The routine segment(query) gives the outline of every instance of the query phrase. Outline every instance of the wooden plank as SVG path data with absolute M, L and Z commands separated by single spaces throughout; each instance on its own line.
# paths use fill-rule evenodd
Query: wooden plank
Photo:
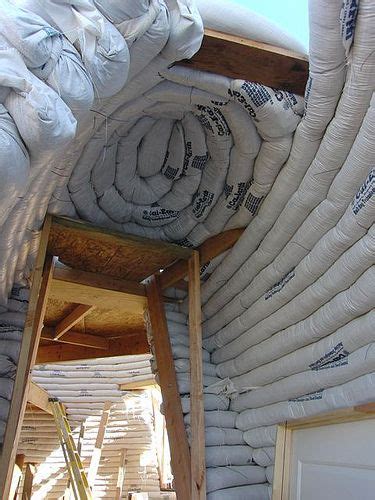
M 286 424 L 281 424 L 277 426 L 277 431 L 275 451 L 275 457 L 274 472 L 272 486 L 272 500 L 282 500 L 282 494 L 284 471 L 285 450 L 286 430 Z
M 96 335 L 86 334 L 70 330 L 61 337 L 55 340 L 54 328 L 50 327 L 43 327 L 41 335 L 41 339 L 50 341 L 55 342 L 94 348 L 102 350 L 109 350 L 109 343 L 107 338 L 98 336 Z M 101 354 L 97 352 L 98 356 Z
M 165 313 L 161 295 L 161 288 L 158 276 L 153 276 L 146 282 L 146 289 L 148 301 L 148 307 L 153 339 L 153 348 L 158 370 L 159 381 L 163 397 L 164 410 L 170 446 L 171 456 L 171 464 L 174 476 L 177 496 L 178 500 L 187 500 L 191 498 L 191 486 L 190 453 L 184 423 L 180 397 L 178 389 L 170 341 Z
M 369 403 L 357 406 L 354 407 L 354 410 L 360 412 L 366 413 L 373 414 L 375 413 L 375 402 L 371 403 Z
M 55 280 L 90 286 L 90 287 L 126 293 L 143 297 L 146 295 L 144 286 L 137 282 L 118 278 L 106 275 L 69 268 L 60 264 L 55 267 L 55 270 L 52 283 L 52 289 Z
M 205 500 L 206 494 L 205 442 L 204 409 L 203 384 L 202 338 L 201 313 L 200 274 L 200 259 L 199 254 L 196 250 L 188 262 L 189 294 L 189 329 L 190 361 L 190 411 L 191 445 L 190 444 L 191 462 L 192 500 Z
M 200 265 L 203 266 L 211 260 L 230 248 L 234 245 L 242 234 L 245 229 L 236 229 L 225 231 L 206 240 L 198 249 L 200 257 Z M 160 276 L 161 289 L 164 289 L 183 279 L 188 273 L 188 262 L 185 260 L 180 260 L 163 271 Z
M 156 387 L 157 385 L 155 378 L 150 378 L 150 379 L 138 381 L 130 382 L 122 384 L 119 385 L 119 389 L 122 390 L 137 390 L 151 388 Z
M 203 70 L 236 79 L 242 79 L 260 83 L 277 89 L 286 90 L 303 96 L 308 78 L 308 60 L 307 56 L 285 49 L 241 37 L 212 30 L 206 29 L 200 50 L 188 61 L 179 62 L 178 64 L 199 70 Z
M 93 452 L 92 453 L 88 473 L 87 477 L 90 487 L 93 488 L 95 481 L 101 457 L 102 450 L 106 429 L 108 422 L 109 417 L 112 404 L 111 402 L 105 402 L 104 405 L 99 425 L 96 439 Z
M 125 477 L 126 459 L 127 451 L 128 450 L 125 449 L 121 450 L 119 467 L 118 472 L 116 488 L 115 496 L 115 500 L 121 500 L 122 496 L 123 489 L 123 485 Z
M 141 331 L 132 333 L 119 338 L 112 339 L 108 339 L 109 346 L 108 350 L 101 349 L 99 353 L 97 348 L 93 348 L 56 342 L 56 345 L 47 345 L 39 347 L 37 357 L 37 363 L 47 363 L 68 361 L 79 360 L 92 359 L 100 357 L 108 357 L 126 355 L 145 354 L 150 352 L 150 350 L 145 331 Z
M 11 479 L 11 483 L 10 488 L 8 500 L 16 500 L 18 488 L 22 477 L 22 470 L 23 468 L 25 455 L 23 454 L 18 454 L 17 456 L 16 454 L 15 462 Z M 0 497 L 3 499 L 6 497 Z
M 69 331 L 58 339 L 54 339 L 54 329 L 50 327 L 43 327 L 41 335 L 41 339 L 50 341 L 55 342 L 81 346 L 85 347 L 89 347 L 102 350 L 109 350 L 109 342 L 107 338 L 94 335 L 90 334 L 86 334 L 75 331 Z M 98 355 L 101 353 L 97 353 Z
M 65 334 L 66 332 L 70 330 L 86 316 L 96 307 L 92 305 L 80 304 L 67 316 L 60 321 L 54 328 L 55 333 L 54 340 L 57 340 Z
M 30 463 L 26 464 L 25 472 L 23 488 L 22 495 L 22 500 L 31 500 L 34 475 L 36 471 L 35 465 Z
M 53 415 L 53 410 L 52 412 L 51 406 L 49 402 L 49 395 L 47 391 L 33 382 L 29 382 L 29 387 L 27 401 L 37 407 L 41 409 L 45 412 Z
M 47 216 L 41 235 L 38 252 L 32 276 L 32 285 L 27 313 L 20 351 L 16 376 L 14 384 L 12 400 L 10 406 L 2 451 L 0 459 L 0 490 L 5 498 L 8 498 L 13 466 L 24 414 L 27 402 L 27 394 L 30 371 L 34 364 L 46 307 L 48 293 L 52 277 L 55 258 L 51 256 L 45 257 L 51 221 Z
M 61 300 L 68 302 L 73 302 L 105 308 L 112 309 L 120 309 L 125 312 L 129 312 L 133 314 L 143 314 L 147 303 L 146 297 L 129 293 L 101 288 L 96 288 L 85 284 L 69 282 L 57 280 L 53 280 L 51 288 L 50 297 L 54 299 Z

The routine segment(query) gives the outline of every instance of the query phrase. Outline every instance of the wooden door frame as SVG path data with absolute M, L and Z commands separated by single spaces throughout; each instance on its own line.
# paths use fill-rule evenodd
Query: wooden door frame
M 277 430 L 275 460 L 272 495 L 272 500 L 289 500 L 291 463 L 291 459 L 293 436 L 293 431 L 336 424 L 366 420 L 375 419 L 375 403 L 369 403 L 361 405 L 318 415 L 314 417 L 299 419 L 282 423 L 277 426 Z

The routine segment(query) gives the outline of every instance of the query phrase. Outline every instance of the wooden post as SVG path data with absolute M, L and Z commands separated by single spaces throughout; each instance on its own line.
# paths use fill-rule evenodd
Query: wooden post
M 24 462 L 24 458 L 26 457 L 22 454 L 18 454 L 15 458 L 15 461 L 12 473 L 11 480 L 9 495 L 8 499 L 11 500 L 15 500 L 17 496 L 17 493 L 21 478 L 22 478 L 22 473 Z M 5 497 L 0 497 L 3 498 L 5 499 Z
M 204 409 L 203 388 L 202 342 L 201 309 L 200 286 L 200 260 L 198 251 L 195 251 L 188 262 L 189 304 L 189 332 L 190 354 L 190 413 L 191 421 L 190 425 L 191 429 L 191 464 L 192 500 L 202 500 L 206 498 L 205 443 Z
M 128 451 L 124 448 L 121 452 L 120 456 L 120 460 L 118 472 L 117 483 L 116 487 L 115 500 L 121 500 L 122 496 L 123 485 L 125 476 L 126 460 L 126 452 Z
M 35 465 L 27 462 L 26 467 L 24 481 L 22 495 L 22 500 L 31 500 L 32 494 L 33 481 L 35 472 Z
M 89 467 L 88 474 L 88 482 L 91 488 L 95 487 L 94 486 L 96 476 L 99 465 L 105 434 L 106 429 L 112 404 L 111 402 L 105 402 L 103 408 L 102 413 L 95 444 Z
M 24 414 L 27 402 L 28 388 L 31 370 L 34 365 L 46 308 L 48 292 L 52 279 L 52 275 L 55 262 L 55 258 L 51 256 L 46 257 L 46 252 L 51 221 L 48 216 L 42 231 L 40 243 L 32 278 L 32 283 L 29 304 L 21 346 L 17 370 L 9 412 L 0 461 L 0 491 L 4 499 L 8 498 L 16 452 Z
M 191 492 L 190 452 L 184 424 L 183 416 L 180 397 L 178 390 L 173 358 L 164 308 L 159 278 L 154 275 L 148 281 L 146 286 L 149 314 L 153 337 L 153 345 L 158 371 L 160 385 L 162 393 L 165 416 L 171 452 L 171 463 L 174 476 L 175 487 L 178 500 L 191 500 Z

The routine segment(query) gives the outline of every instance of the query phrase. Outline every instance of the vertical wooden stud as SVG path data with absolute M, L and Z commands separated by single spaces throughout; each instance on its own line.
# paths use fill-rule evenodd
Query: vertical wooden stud
M 205 442 L 204 410 L 203 387 L 202 342 L 201 309 L 200 286 L 200 266 L 199 253 L 195 251 L 188 261 L 189 295 L 189 331 L 190 353 L 190 395 L 191 435 L 191 464 L 192 500 L 204 500 L 206 496 Z
M 47 216 L 41 235 L 38 253 L 33 273 L 29 304 L 21 346 L 17 370 L 9 412 L 0 461 L 0 490 L 4 498 L 8 498 L 18 442 L 27 401 L 28 387 L 30 379 L 30 373 L 35 361 L 38 346 L 46 308 L 48 292 L 52 279 L 52 275 L 55 262 L 55 258 L 51 256 L 46 257 L 46 253 L 51 223 L 51 219 Z
M 162 296 L 162 291 L 160 286 L 159 277 L 154 275 L 147 281 L 146 288 L 148 303 L 148 308 L 153 338 L 153 348 L 158 370 L 159 380 L 163 398 L 163 403 L 171 454 L 171 462 L 174 478 L 175 488 L 178 500 L 191 500 L 191 492 L 190 452 L 184 424 L 183 416 L 180 397 L 178 390 L 173 358 Z

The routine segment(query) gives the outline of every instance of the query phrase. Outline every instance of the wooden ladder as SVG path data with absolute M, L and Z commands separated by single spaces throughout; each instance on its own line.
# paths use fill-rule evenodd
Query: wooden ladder
M 63 452 L 70 479 L 70 483 L 76 500 L 91 500 L 93 499 L 91 491 L 83 465 L 75 444 L 65 410 L 60 401 L 56 398 L 49 398 L 57 430 L 59 439 Z

